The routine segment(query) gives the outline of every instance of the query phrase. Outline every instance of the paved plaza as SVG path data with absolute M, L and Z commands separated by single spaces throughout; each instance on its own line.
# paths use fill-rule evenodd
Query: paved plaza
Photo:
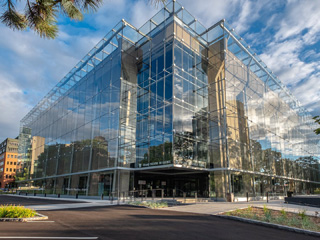
M 307 215 L 314 216 L 316 212 L 320 213 L 320 208 L 313 207 L 293 204 L 288 204 L 284 203 L 284 200 L 272 200 L 267 203 L 266 201 L 239 202 L 232 203 L 226 202 L 217 202 L 201 203 L 189 205 L 173 206 L 175 207 L 166 208 L 166 210 L 173 211 L 187 212 L 191 213 L 210 214 L 215 215 L 220 213 L 247 207 L 250 206 L 258 207 L 262 207 L 267 206 L 269 209 L 278 210 L 284 209 L 285 211 L 290 212 L 297 213 L 305 210 Z

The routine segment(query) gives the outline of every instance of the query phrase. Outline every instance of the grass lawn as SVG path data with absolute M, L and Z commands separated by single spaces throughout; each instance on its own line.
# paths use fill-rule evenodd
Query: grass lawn
M 265 206 L 262 208 L 250 207 L 243 209 L 239 209 L 232 211 L 224 213 L 223 215 L 231 216 L 235 216 L 260 221 L 282 225 L 298 228 L 314 231 L 320 232 L 320 217 L 318 212 L 315 212 L 315 216 L 310 216 L 306 215 L 305 210 L 298 213 L 293 213 L 287 212 L 283 209 L 279 211 L 269 209 Z

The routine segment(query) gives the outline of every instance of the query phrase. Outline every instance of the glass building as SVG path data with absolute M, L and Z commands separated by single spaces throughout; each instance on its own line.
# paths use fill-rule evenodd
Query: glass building
M 248 193 L 253 196 L 260 196 L 268 192 L 281 195 L 287 192 L 308 193 L 320 186 L 319 149 L 319 137 L 312 132 L 316 127 L 310 115 L 290 92 L 238 35 L 223 20 L 208 28 L 205 27 L 177 2 L 169 3 L 139 29 L 124 20 L 120 21 L 51 91 L 21 120 L 20 164 L 17 176 L 20 186 L 31 186 L 43 188 L 49 193 L 95 195 L 135 191 L 143 189 L 154 190 L 164 189 L 165 196 L 180 196 L 184 193 L 189 196 L 224 198 L 229 192 L 241 197 Z

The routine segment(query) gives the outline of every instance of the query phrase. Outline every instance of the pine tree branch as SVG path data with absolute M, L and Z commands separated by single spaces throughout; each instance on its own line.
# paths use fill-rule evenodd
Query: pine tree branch
M 26 23 L 26 19 L 24 15 L 15 10 L 15 7 L 12 1 L 11 0 L 7 0 L 7 3 L 4 4 L 3 7 L 7 7 L 7 9 L 0 17 L 0 21 L 8 27 L 14 30 L 23 30 L 25 29 L 27 25 Z
M 73 0 L 61 0 L 60 5 L 61 3 L 61 9 L 69 18 L 77 20 L 82 20 L 83 18 L 83 16 L 80 10 L 80 9 L 77 8 Z
M 56 24 L 56 18 L 57 8 L 52 0 L 39 0 L 36 2 L 29 3 L 31 1 L 27 0 L 27 5 L 28 7 L 26 13 L 27 18 L 28 22 L 28 26 L 31 28 L 40 35 L 40 37 L 52 39 L 56 37 L 58 32 L 58 28 Z

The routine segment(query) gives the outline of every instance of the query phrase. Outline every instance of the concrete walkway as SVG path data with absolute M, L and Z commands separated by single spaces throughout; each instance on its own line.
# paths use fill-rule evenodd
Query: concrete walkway
M 39 200 L 39 205 L 36 204 L 28 205 L 28 203 L 23 204 L 25 207 L 33 209 L 37 211 L 44 210 L 53 210 L 74 209 L 79 208 L 96 207 L 105 206 L 120 205 L 127 204 L 122 202 L 122 200 L 118 202 L 117 200 L 110 201 L 108 200 L 103 200 L 91 198 L 83 198 L 79 199 L 73 198 L 68 198 L 46 197 L 34 196 L 16 195 L 8 195 L 10 194 L 6 195 L 9 196 L 18 198 L 22 198 L 22 203 L 24 198 L 25 199 L 30 199 Z M 45 204 L 47 200 L 54 200 L 55 203 L 51 203 Z
M 230 203 L 228 202 L 215 202 L 201 203 L 189 205 L 185 205 L 166 208 L 163 208 L 166 210 L 182 212 L 196 213 L 205 214 L 216 215 L 221 213 L 238 209 L 245 208 L 249 206 L 262 207 L 265 205 L 270 209 L 275 210 L 279 210 L 283 209 L 288 212 L 298 213 L 305 210 L 307 215 L 314 216 L 316 212 L 320 213 L 320 208 L 306 206 L 290 204 L 286 204 L 283 200 L 272 200 L 268 203 L 265 201 L 241 202 Z
M 78 203 L 64 204 L 60 204 L 42 205 L 37 205 L 25 206 L 25 207 L 33 209 L 37 211 L 52 210 L 57 210 L 72 209 L 83 208 L 92 207 L 109 206 L 113 205 L 117 205 L 117 203 L 113 204 L 109 203 L 109 201 L 104 201 L 106 202 L 99 202 L 101 203 L 96 202 L 86 203 Z

